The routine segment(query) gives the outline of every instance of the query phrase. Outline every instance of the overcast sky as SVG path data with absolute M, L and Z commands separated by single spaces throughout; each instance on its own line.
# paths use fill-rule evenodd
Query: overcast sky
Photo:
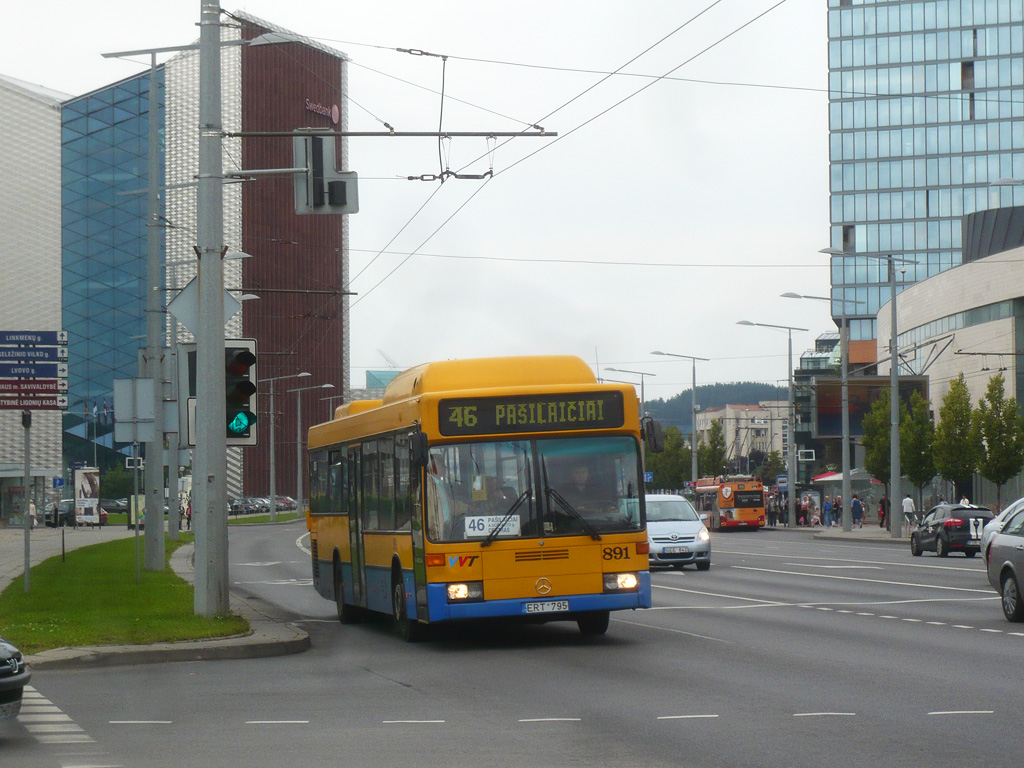
M 360 173 L 360 212 L 351 218 L 352 383 L 362 387 L 365 370 L 409 366 L 430 360 L 512 354 L 576 354 L 610 378 L 639 382 L 639 376 L 604 371 L 614 367 L 646 372 L 646 398 L 670 397 L 690 387 L 691 362 L 649 355 L 653 349 L 711 358 L 697 367 L 697 384 L 743 380 L 786 382 L 786 332 L 737 326 L 742 319 L 811 329 L 794 335 L 794 358 L 821 333 L 835 329 L 825 302 L 779 298 L 786 291 L 825 296 L 829 289 L 827 258 L 817 252 L 828 245 L 827 66 L 826 3 L 821 0 L 556 0 L 546 3 L 427 0 L 251 0 L 221 7 L 248 12 L 349 54 L 350 130 L 438 131 L 517 131 L 536 123 L 559 137 L 501 140 L 491 156 L 484 138 L 456 139 L 443 149 L 447 168 L 464 173 L 494 172 L 491 180 L 406 181 L 405 177 L 440 172 L 437 139 L 349 139 L 350 169 Z M 6 36 L 0 51 L 0 73 L 75 95 L 137 73 L 147 64 L 102 59 L 104 52 L 186 44 L 198 38 L 199 0 L 54 0 L 41 6 L 23 2 L 5 7 Z M 447 56 L 408 55 L 397 47 Z M 446 94 L 442 123 L 439 93 Z

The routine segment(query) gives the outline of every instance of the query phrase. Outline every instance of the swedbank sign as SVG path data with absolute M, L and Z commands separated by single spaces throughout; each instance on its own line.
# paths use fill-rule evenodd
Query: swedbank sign
M 311 112 L 330 118 L 333 124 L 338 124 L 340 117 L 340 111 L 338 105 L 326 106 L 308 99 L 305 99 L 305 110 Z

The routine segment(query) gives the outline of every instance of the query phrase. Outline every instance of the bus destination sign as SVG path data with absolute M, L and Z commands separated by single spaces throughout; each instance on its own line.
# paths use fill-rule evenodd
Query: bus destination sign
M 439 433 L 444 436 L 467 436 L 489 434 L 528 433 L 554 431 L 611 429 L 623 427 L 624 411 L 622 394 L 618 391 L 446 399 L 439 401 Z

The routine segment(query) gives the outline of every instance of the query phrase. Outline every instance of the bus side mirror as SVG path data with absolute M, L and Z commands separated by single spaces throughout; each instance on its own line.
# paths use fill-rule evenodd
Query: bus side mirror
M 417 432 L 412 435 L 410 447 L 410 456 L 411 464 L 415 467 L 423 467 L 427 466 L 429 453 L 428 448 L 428 443 L 426 434 L 422 432 Z
M 664 451 L 664 443 L 661 425 L 648 416 L 643 419 L 642 424 L 642 433 L 649 450 L 654 453 L 659 453 Z

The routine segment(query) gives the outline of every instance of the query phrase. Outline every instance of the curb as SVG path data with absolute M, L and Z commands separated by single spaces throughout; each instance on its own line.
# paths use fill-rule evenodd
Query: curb
M 768 527 L 762 528 L 761 531 L 782 532 L 791 535 L 797 535 L 802 534 L 821 541 L 868 543 L 874 543 L 890 545 L 909 546 L 910 537 L 892 538 L 887 530 L 885 533 L 867 534 L 856 532 L 846 532 L 841 530 L 833 531 L 809 529 L 805 527 L 791 528 L 783 526 L 778 526 L 774 528 Z
M 242 596 L 232 593 L 230 597 L 231 610 L 249 620 L 251 633 L 207 640 L 135 645 L 96 646 L 53 649 L 26 657 L 32 670 L 80 669 L 139 664 L 261 658 L 301 653 L 311 648 L 311 641 L 308 633 L 289 623 L 277 620 L 263 612 Z M 194 581 L 194 544 L 187 544 L 177 549 L 171 556 L 171 568 L 180 576 L 190 583 Z

